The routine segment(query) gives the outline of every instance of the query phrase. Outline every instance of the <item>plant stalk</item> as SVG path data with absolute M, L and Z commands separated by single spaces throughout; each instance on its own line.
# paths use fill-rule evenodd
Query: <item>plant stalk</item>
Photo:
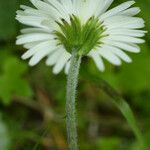
M 78 150 L 77 130 L 76 113 L 76 90 L 78 82 L 78 77 L 81 60 L 81 57 L 78 57 L 77 52 L 74 48 L 73 50 L 71 60 L 71 62 L 68 76 L 67 83 L 66 103 L 66 118 L 67 132 L 68 140 L 69 150 Z

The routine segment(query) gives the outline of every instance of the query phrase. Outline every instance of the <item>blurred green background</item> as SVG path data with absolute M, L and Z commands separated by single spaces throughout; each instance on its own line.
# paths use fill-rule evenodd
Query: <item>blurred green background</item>
M 51 69 L 45 65 L 44 61 L 32 68 L 28 66 L 27 62 L 21 60 L 20 56 L 24 53 L 25 49 L 15 45 L 15 39 L 19 32 L 21 26 L 15 19 L 15 13 L 20 4 L 28 4 L 29 0 L 0 0 L 0 150 L 67 150 L 65 122 L 65 96 L 66 76 L 62 73 L 56 76 L 52 74 Z M 138 120 L 139 127 L 142 131 L 145 140 L 149 145 L 150 141 L 150 36 L 148 33 L 145 38 L 146 43 L 141 46 L 142 50 L 140 54 L 129 54 L 133 59 L 133 64 L 123 64 L 120 68 L 112 66 L 106 62 L 107 70 L 103 73 L 99 72 L 95 66 L 93 61 L 85 58 L 81 66 L 77 100 L 78 116 L 79 149 L 84 150 L 141 150 L 128 124 L 122 115 L 110 100 L 110 97 L 101 90 L 97 88 L 98 83 L 93 83 L 92 78 L 103 78 L 121 94 L 131 106 Z M 137 4 L 142 10 L 140 16 L 142 16 L 146 22 L 146 30 L 150 31 L 150 0 L 136 0 Z M 114 6 L 124 1 L 122 0 L 115 0 Z

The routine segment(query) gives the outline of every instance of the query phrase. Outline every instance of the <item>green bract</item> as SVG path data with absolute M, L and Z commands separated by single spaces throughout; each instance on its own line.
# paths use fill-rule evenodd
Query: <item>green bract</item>
M 79 55 L 86 55 L 91 50 L 95 48 L 101 44 L 100 39 L 103 37 L 102 34 L 105 31 L 103 25 L 102 27 L 102 23 L 96 18 L 94 16 L 88 19 L 88 21 L 84 24 L 82 25 L 79 18 L 73 15 L 71 16 L 70 17 L 70 23 L 63 19 L 61 19 L 61 22 L 57 22 L 61 30 L 61 32 L 57 31 L 54 32 L 55 35 L 57 40 L 58 40 L 59 44 L 62 44 L 68 52 L 71 52 L 73 48 L 77 49 Z

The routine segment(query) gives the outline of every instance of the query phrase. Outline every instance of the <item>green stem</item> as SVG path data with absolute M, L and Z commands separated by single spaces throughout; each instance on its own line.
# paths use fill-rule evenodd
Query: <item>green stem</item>
M 78 148 L 77 140 L 77 136 L 76 119 L 76 110 L 75 106 L 76 106 L 75 102 L 76 94 L 76 90 L 78 81 L 78 77 L 81 60 L 81 57 L 79 58 L 75 49 L 74 49 L 72 53 L 70 69 L 69 71 L 67 85 L 66 104 L 66 118 L 67 130 L 68 138 L 69 150 L 77 150 Z

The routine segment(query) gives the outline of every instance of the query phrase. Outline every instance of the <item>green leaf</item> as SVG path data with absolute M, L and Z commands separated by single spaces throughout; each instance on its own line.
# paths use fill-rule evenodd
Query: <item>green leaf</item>
M 135 135 L 137 139 L 140 144 L 140 146 L 144 149 L 142 150 L 147 150 L 146 147 L 145 142 L 144 142 L 142 134 L 138 126 L 137 122 L 131 109 L 127 102 L 122 98 L 119 93 L 106 82 L 100 78 L 97 78 L 93 76 L 90 77 L 89 75 L 89 79 L 95 83 L 95 85 L 97 85 L 100 89 L 104 90 L 104 92 L 110 96 L 112 103 L 114 103 L 116 106 L 121 112 L 126 119 L 131 128 Z
M 0 76 L 0 98 L 1 98 L 3 103 L 5 104 L 9 104 L 14 96 L 20 96 L 31 97 L 32 95 L 32 91 L 29 84 L 23 77 L 23 76 L 27 71 L 27 65 L 25 64 L 15 57 L 11 56 L 12 57 L 8 57 L 4 62 L 2 70 L 2 74 Z
M 149 130 L 146 134 L 145 136 L 144 134 L 144 140 L 147 144 L 149 148 L 150 146 L 150 133 Z M 133 143 L 132 147 L 131 145 L 131 150 L 143 150 L 140 146 L 138 142 L 136 141 L 137 142 Z

